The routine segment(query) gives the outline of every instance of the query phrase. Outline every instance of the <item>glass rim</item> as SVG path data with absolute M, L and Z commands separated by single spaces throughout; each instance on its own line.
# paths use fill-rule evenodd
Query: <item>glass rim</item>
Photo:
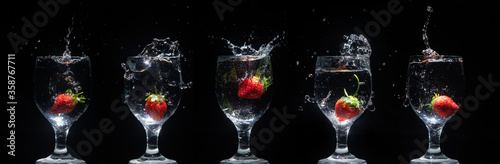
M 339 55 L 341 56 L 317 56 L 317 58 L 368 58 L 371 56 L 358 56 L 354 55 L 350 56 L 349 55 L 343 56 Z
M 135 55 L 137 56 L 129 56 L 128 55 L 127 60 L 133 59 L 144 58 L 154 58 L 167 59 L 171 59 L 180 58 L 180 56 L 139 56 Z
M 48 55 L 50 56 L 39 56 L 35 57 L 38 59 L 51 58 L 62 58 L 65 56 L 54 56 Z M 74 59 L 87 58 L 91 58 L 88 56 L 70 56 L 69 55 L 70 59 Z
M 442 58 L 462 58 L 462 56 L 454 55 L 435 55 Z M 412 55 L 409 57 L 427 57 L 429 56 L 423 55 Z
M 270 55 L 262 55 L 258 56 L 254 55 L 242 55 L 238 56 L 234 55 L 221 55 L 217 57 L 218 60 L 239 59 L 245 59 L 256 60 L 268 58 L 271 59 Z
M 450 62 L 463 62 L 463 60 L 462 56 L 450 55 L 444 55 L 434 56 L 430 57 L 425 55 L 413 55 L 408 58 L 408 59 L 410 63 L 415 62 L 431 61 L 435 60 L 440 61 L 445 60 L 443 61 Z
M 235 55 L 220 55 L 217 57 L 230 58 L 234 58 L 249 57 L 270 57 L 270 55 L 237 55 L 239 56 Z

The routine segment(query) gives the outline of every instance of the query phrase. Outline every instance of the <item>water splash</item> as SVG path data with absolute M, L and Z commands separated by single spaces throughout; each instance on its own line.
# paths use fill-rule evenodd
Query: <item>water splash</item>
M 258 50 L 252 47 L 251 43 L 247 45 L 245 42 L 243 46 L 238 46 L 230 42 L 228 39 L 222 38 L 221 39 L 227 42 L 228 46 L 231 50 L 234 56 L 265 56 L 270 55 L 270 53 L 273 49 L 274 47 L 279 46 L 274 42 L 279 41 L 284 39 L 284 35 L 278 35 L 272 39 L 269 43 L 261 45 Z
M 179 58 L 182 54 L 180 53 L 178 41 L 173 41 L 168 38 L 162 39 L 154 38 L 152 42 L 146 46 L 138 56 L 143 56 L 164 57 L 168 57 L 179 56 Z
M 65 46 L 66 48 L 64 52 L 63 51 L 63 56 L 66 57 L 70 57 L 71 55 L 71 51 L 69 50 L 70 40 L 70 38 L 69 40 L 72 31 L 72 27 L 70 28 L 68 28 L 68 32 L 65 38 L 64 39 L 66 42 L 66 46 Z
M 182 54 L 179 49 L 179 45 L 178 41 L 174 41 L 169 38 L 162 39 L 154 38 L 152 42 L 144 47 L 144 49 L 138 54 L 136 58 L 129 60 L 125 63 L 120 63 L 125 72 L 124 77 L 125 80 L 131 80 L 135 77 L 134 73 L 142 72 L 147 71 L 151 64 L 157 60 L 165 60 L 164 57 L 173 58 L 181 58 Z M 187 89 L 192 88 L 193 82 L 183 83 L 182 78 L 178 86 L 173 80 L 174 84 L 169 84 L 170 86 L 174 86 L 183 89 Z M 161 80 L 164 77 L 160 76 L 157 77 Z M 177 66 L 180 72 L 180 65 Z
M 330 97 L 332 93 L 332 90 L 330 90 L 325 98 L 321 99 L 321 103 L 319 104 L 321 108 L 323 108 L 327 105 L 326 104 Z
M 433 9 L 431 6 L 427 6 L 427 10 L 429 14 L 428 13 L 427 20 L 424 25 L 422 31 L 422 36 L 424 44 L 426 47 L 426 49 L 421 52 L 426 56 L 431 57 L 439 55 L 437 52 L 432 49 L 431 48 L 429 44 L 429 38 L 428 40 L 427 29 L 429 24 L 431 13 L 432 15 Z
M 369 57 L 371 54 L 372 50 L 370 45 L 368 41 L 362 34 L 358 35 L 354 34 L 348 35 L 350 36 L 344 35 L 343 38 L 347 41 L 342 44 L 340 52 L 342 56 L 364 56 Z
M 70 38 L 69 40 L 73 28 L 71 27 L 69 27 L 68 30 L 68 32 L 64 39 L 66 43 L 65 47 L 65 51 L 63 52 L 62 57 L 60 57 L 54 58 L 55 61 L 61 64 L 70 64 L 72 62 L 71 59 L 71 51 L 69 50 L 70 40 Z

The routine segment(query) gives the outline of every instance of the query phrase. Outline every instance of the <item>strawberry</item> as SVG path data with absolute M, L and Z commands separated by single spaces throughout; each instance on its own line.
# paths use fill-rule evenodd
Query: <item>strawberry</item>
M 255 76 L 254 76 L 246 79 L 245 79 L 239 83 L 238 97 L 240 98 L 251 99 L 257 99 L 261 97 L 264 92 L 264 84 L 261 83 L 259 78 Z
M 83 94 L 83 92 L 73 94 L 71 89 L 68 89 L 65 93 L 59 94 L 56 98 L 53 106 L 51 109 L 51 113 L 54 114 L 62 114 L 71 112 L 76 106 L 79 103 L 85 103 L 85 98 L 79 95 Z
M 157 121 L 163 120 L 162 119 L 167 109 L 167 106 L 165 100 L 164 95 L 157 94 L 157 90 L 155 86 L 155 94 L 148 93 L 147 96 L 148 96 L 145 101 L 146 101 L 145 108 L 146 113 L 154 120 Z
M 451 116 L 458 111 L 459 107 L 451 98 L 445 95 L 443 95 L 435 94 L 430 104 L 426 104 L 425 106 L 429 106 L 430 111 L 435 113 L 438 117 L 443 118 L 447 118 Z
M 354 74 L 358 84 L 356 92 L 351 96 L 348 95 L 346 90 L 344 88 L 344 92 L 346 96 L 343 96 L 336 102 L 335 107 L 335 112 L 336 116 L 339 121 L 344 121 L 352 118 L 356 116 L 360 113 L 359 106 L 360 108 L 360 103 L 358 99 L 355 97 L 359 89 L 359 78 Z

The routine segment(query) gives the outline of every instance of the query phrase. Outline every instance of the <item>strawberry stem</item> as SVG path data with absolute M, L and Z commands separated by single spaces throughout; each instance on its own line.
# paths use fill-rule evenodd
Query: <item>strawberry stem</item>
M 356 78 L 357 82 L 357 88 L 354 94 L 353 95 L 354 98 L 356 96 L 358 91 L 359 91 L 360 83 L 359 79 L 355 73 L 354 76 Z M 344 92 L 346 96 L 349 96 L 345 88 L 344 87 Z
M 85 103 L 86 98 L 82 96 L 79 96 L 84 93 L 82 92 L 73 94 L 72 90 L 70 89 L 69 88 L 66 92 L 66 93 L 71 95 L 77 104 L 78 103 Z
M 360 86 L 360 82 L 358 77 L 355 73 L 354 76 L 356 78 L 357 82 L 357 88 L 354 94 L 352 95 L 355 96 L 356 96 L 358 91 L 359 91 Z

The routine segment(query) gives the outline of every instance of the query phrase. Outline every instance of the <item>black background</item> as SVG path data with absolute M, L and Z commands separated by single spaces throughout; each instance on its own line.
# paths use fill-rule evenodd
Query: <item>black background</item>
M 355 33 L 355 26 L 364 31 L 367 24 L 377 23 L 380 31 L 368 37 L 373 51 L 371 58 L 375 112 L 365 112 L 353 125 L 349 137 L 350 152 L 370 163 L 406 163 L 412 158 L 416 158 L 423 152 L 421 144 L 428 137 L 425 126 L 410 108 L 403 105 L 407 63 L 410 55 L 419 55 L 424 48 L 421 36 L 421 28 L 427 17 L 426 6 L 431 4 L 434 8 L 429 30 L 430 44 L 439 54 L 458 55 L 463 56 L 466 83 L 465 96 L 475 96 L 475 89 L 483 84 L 477 78 L 491 76 L 493 81 L 500 81 L 498 48 L 499 22 L 498 4 L 473 1 L 421 1 L 399 0 L 402 12 L 384 18 L 389 24 L 383 27 L 369 12 L 386 12 L 389 1 L 339 1 L 333 2 L 243 0 L 230 11 L 223 12 L 224 20 L 219 18 L 211 0 L 203 2 L 181 0 L 153 2 L 148 1 L 118 2 L 74 1 L 60 6 L 56 16 L 48 18 L 48 23 L 39 29 L 36 35 L 16 53 L 16 99 L 18 103 L 15 116 L 16 129 L 16 157 L 6 155 L 9 148 L 4 148 L 6 159 L 15 163 L 33 163 L 38 159 L 48 156 L 53 150 L 53 132 L 50 124 L 36 108 L 32 93 L 32 76 L 36 56 L 61 55 L 65 48 L 64 38 L 72 26 L 70 49 L 75 56 L 83 53 L 91 58 L 93 75 L 93 91 L 92 100 L 87 110 L 71 128 L 68 138 L 68 146 L 73 149 L 72 154 L 90 163 L 125 163 L 143 154 L 145 150 L 145 134 L 142 126 L 133 115 L 129 114 L 123 100 L 123 71 L 120 65 L 129 56 L 137 55 L 153 38 L 169 38 L 179 41 L 183 55 L 182 69 L 184 81 L 193 83 L 192 88 L 184 90 L 179 109 L 164 125 L 160 135 L 159 147 L 162 154 L 181 163 L 216 163 L 233 155 L 236 151 L 237 137 L 235 128 L 219 108 L 214 92 L 215 63 L 218 55 L 230 55 L 227 44 L 219 38 L 226 38 L 236 44 L 252 44 L 255 48 L 266 43 L 279 34 L 286 36 L 272 52 L 272 60 L 274 75 L 274 96 L 270 109 L 254 126 L 252 137 L 259 138 L 258 133 L 268 127 L 271 119 L 278 116 L 271 109 L 296 115 L 283 130 L 262 136 L 270 141 L 265 147 L 254 151 L 256 155 L 273 163 L 315 163 L 333 153 L 335 146 L 335 132 L 330 123 L 317 108 L 316 104 L 304 103 L 304 96 L 313 94 L 313 80 L 307 76 L 314 72 L 315 55 L 337 55 L 343 35 Z M 499 153 L 497 149 L 500 144 L 497 124 L 498 105 L 493 104 L 499 100 L 498 85 L 488 98 L 479 101 L 477 110 L 471 111 L 461 108 L 466 114 L 458 115 L 444 127 L 442 149 L 445 154 L 464 163 L 488 163 Z M 35 1 L 17 1 L 4 4 L 2 54 L 15 53 L 6 35 L 11 32 L 21 35 L 22 21 L 24 15 L 31 21 L 34 13 L 42 10 Z M 113 130 L 103 134 L 100 142 L 79 151 L 78 144 L 90 140 L 82 131 L 99 131 L 99 122 L 108 119 L 112 121 Z M 9 130 L 4 124 L 3 136 L 7 139 Z M 8 112 L 4 111 L 4 123 L 8 122 Z M 488 93 L 483 86 L 481 93 Z M 217 0 L 227 5 L 226 0 Z

